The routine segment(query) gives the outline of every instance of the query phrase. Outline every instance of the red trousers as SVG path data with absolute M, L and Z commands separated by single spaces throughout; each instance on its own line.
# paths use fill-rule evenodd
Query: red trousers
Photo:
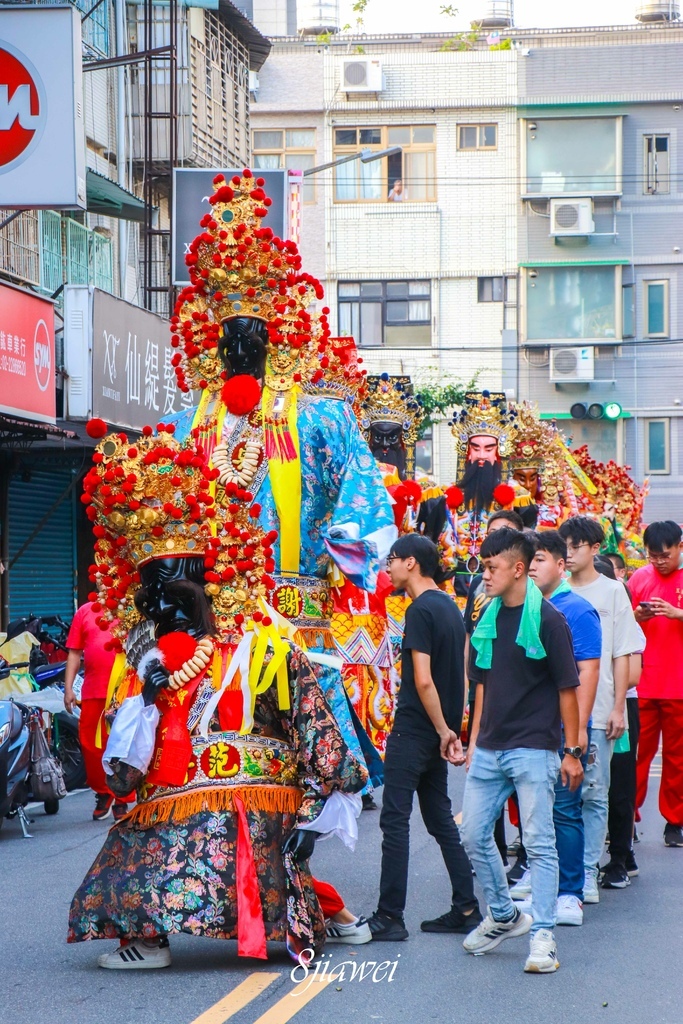
M 649 770 L 652 761 L 658 751 L 661 735 L 662 743 L 662 773 L 659 794 L 659 811 L 668 823 L 683 827 L 683 700 L 666 700 L 639 698 L 640 732 L 638 747 L 636 805 L 638 809 L 643 805 L 647 794 Z
M 345 905 L 343 900 L 337 891 L 331 884 L 319 880 L 312 877 L 313 888 L 320 904 L 323 915 L 326 919 L 331 918 L 342 910 Z
M 79 738 L 85 763 L 87 784 L 95 793 L 114 795 L 108 787 L 102 761 L 104 749 L 96 746 L 96 739 L 99 723 L 105 707 L 105 698 L 87 698 L 82 701 L 79 723 Z M 134 795 L 130 795 L 126 798 L 115 797 L 120 802 L 126 802 L 134 799 Z M 102 737 L 106 739 L 106 734 L 103 724 L 101 732 Z

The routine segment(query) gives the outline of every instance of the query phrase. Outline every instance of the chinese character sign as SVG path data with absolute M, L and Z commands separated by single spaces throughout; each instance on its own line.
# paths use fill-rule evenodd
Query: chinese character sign
M 56 415 L 54 311 L 52 302 L 0 282 L 0 412 L 43 422 L 55 423 Z

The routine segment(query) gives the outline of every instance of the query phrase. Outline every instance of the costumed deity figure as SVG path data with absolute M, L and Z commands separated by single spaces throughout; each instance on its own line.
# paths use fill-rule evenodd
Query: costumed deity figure
M 517 414 L 513 439 L 513 446 L 509 462 L 510 482 L 518 492 L 513 503 L 516 510 L 521 512 L 529 504 L 535 505 L 537 514 L 537 529 L 556 529 L 571 513 L 571 505 L 565 494 L 572 491 L 571 472 L 567 462 L 567 448 L 558 429 L 552 421 L 541 420 L 538 408 L 530 403 L 524 402 L 514 406 Z
M 379 376 L 368 376 L 366 394 L 357 404 L 359 421 L 374 457 L 381 466 L 394 466 L 401 482 L 415 476 L 415 447 L 423 417 L 418 397 L 414 397 L 411 379 L 407 376 L 394 376 L 384 373 Z
M 374 593 L 380 561 L 385 557 L 396 534 L 390 502 L 371 453 L 358 428 L 348 397 L 362 374 L 330 340 L 326 306 L 320 313 L 312 311 L 323 295 L 321 283 L 302 271 L 296 244 L 278 238 L 262 223 L 270 203 L 259 180 L 246 170 L 228 184 L 221 174 L 214 181 L 215 191 L 209 200 L 212 210 L 201 219 L 202 233 L 191 243 L 187 261 L 191 285 L 181 292 L 172 322 L 175 366 L 180 389 L 197 388 L 203 392 L 197 411 L 181 413 L 176 421 L 180 438 L 193 433 L 205 449 L 223 487 L 216 500 L 230 502 L 231 486 L 249 487 L 258 503 L 258 522 L 265 532 L 277 532 L 273 547 L 274 609 L 295 628 L 297 642 L 306 646 L 347 743 L 358 753 L 359 745 L 341 678 L 330 625 L 331 603 L 328 574 L 333 564 L 355 585 Z
M 91 577 L 99 589 L 91 595 L 103 629 L 112 624 L 117 657 L 109 690 L 107 719 L 111 729 L 103 760 L 111 788 L 118 793 L 137 788 L 138 804 L 113 829 L 74 898 L 70 914 L 69 942 L 114 937 L 130 944 L 100 958 L 102 967 L 165 966 L 169 963 L 168 936 L 180 932 L 237 941 L 239 955 L 267 958 L 266 940 L 285 941 L 293 958 L 306 948 L 321 951 L 326 930 L 307 864 L 317 836 L 335 831 L 352 844 L 367 769 L 347 748 L 307 657 L 295 644 L 268 603 L 274 584 L 271 574 L 276 534 L 261 527 L 253 492 L 234 482 L 223 483 L 199 444 L 174 440 L 171 426 L 159 426 L 158 437 L 149 429 L 139 441 L 129 442 L 124 434 L 108 435 L 97 447 L 83 494 L 97 540 Z
M 461 473 L 457 485 L 447 489 L 446 496 L 450 509 L 457 514 L 457 561 L 456 592 L 460 601 L 465 598 L 467 582 L 479 569 L 479 549 L 485 537 L 489 516 L 500 508 L 512 506 L 515 496 L 515 490 L 503 481 L 503 461 L 508 458 L 513 448 L 516 411 L 508 407 L 505 393 L 467 392 L 462 410 L 454 412 L 451 428 L 456 441 L 458 469 Z

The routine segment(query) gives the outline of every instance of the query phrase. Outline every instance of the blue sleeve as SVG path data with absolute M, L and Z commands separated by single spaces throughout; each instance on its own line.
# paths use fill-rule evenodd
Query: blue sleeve
M 575 661 L 581 661 L 600 658 L 602 649 L 602 632 L 599 614 L 595 608 L 591 607 L 580 612 L 572 623 L 572 632 Z

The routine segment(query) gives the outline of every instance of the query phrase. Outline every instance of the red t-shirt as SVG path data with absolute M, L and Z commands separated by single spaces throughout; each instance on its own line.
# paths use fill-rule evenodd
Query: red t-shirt
M 643 653 L 643 670 L 638 686 L 638 697 L 665 700 L 683 699 L 683 620 L 669 619 L 661 614 L 640 623 L 646 637 L 646 647 Z M 634 609 L 642 602 L 660 598 L 683 611 L 683 570 L 678 570 L 667 576 L 660 575 L 651 564 L 637 570 L 628 582 Z
M 112 638 L 109 630 L 101 630 L 97 624 L 95 614 L 90 603 L 86 603 L 77 610 L 71 625 L 67 640 L 67 648 L 75 650 L 82 650 L 84 654 L 84 680 L 81 699 L 99 698 L 106 699 L 109 680 L 115 657 L 115 652 L 104 649 L 104 644 Z

